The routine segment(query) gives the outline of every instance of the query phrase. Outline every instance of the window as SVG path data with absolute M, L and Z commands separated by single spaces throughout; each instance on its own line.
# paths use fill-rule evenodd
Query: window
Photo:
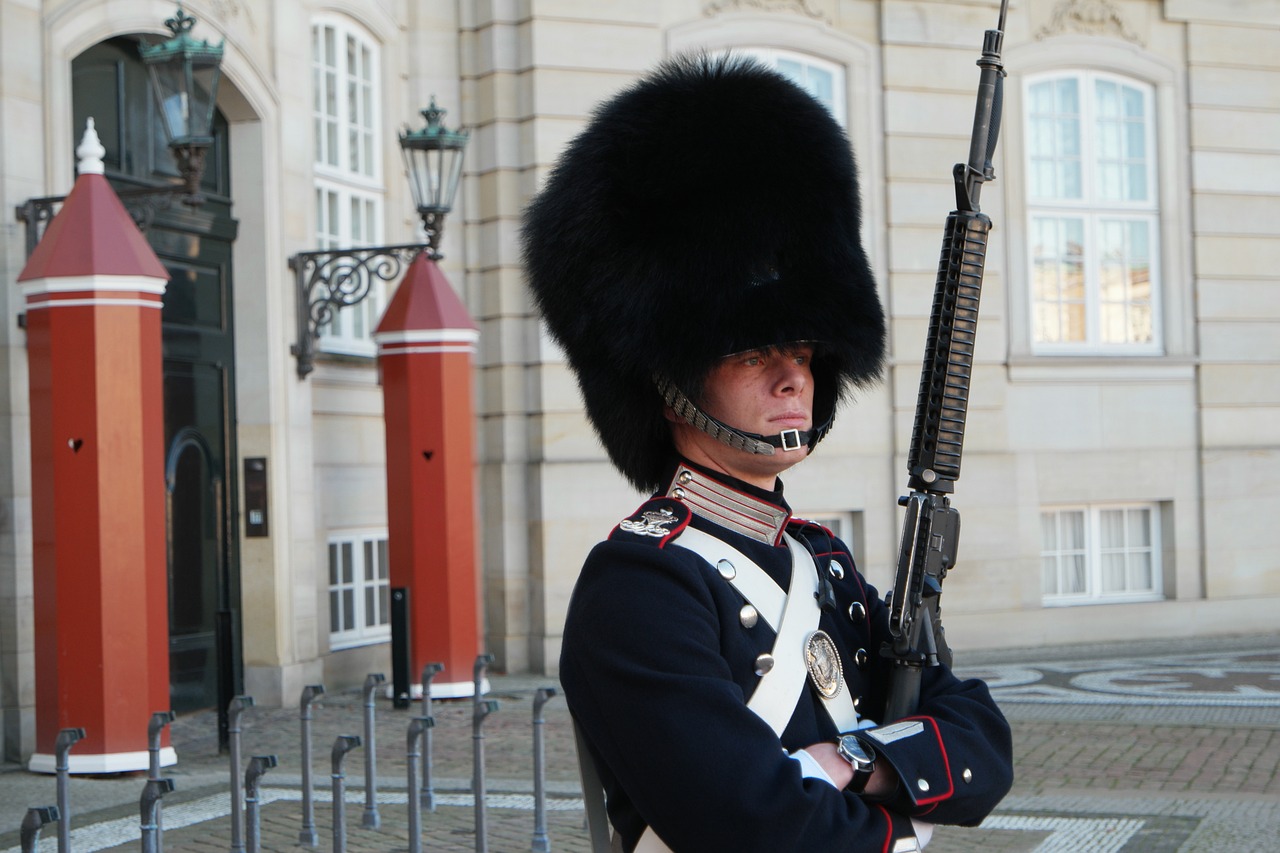
M 1071 72 L 1029 78 L 1026 88 L 1026 154 L 1030 300 L 1033 350 L 1039 354 L 1160 354 L 1162 346 L 1159 318 L 1159 244 L 1155 125 L 1152 87 L 1126 78 L 1095 72 Z
M 865 552 L 863 530 L 863 515 L 860 511 L 846 512 L 820 511 L 812 514 L 802 513 L 798 517 L 814 522 L 830 530 L 834 535 L 848 546 L 856 566 L 865 572 Z
M 1161 595 L 1159 513 L 1155 505 L 1100 505 L 1096 506 L 1044 510 L 1041 514 L 1042 544 L 1042 588 L 1045 605 L 1080 604 L 1159 599 Z
M 383 193 L 380 153 L 381 139 L 378 97 L 378 53 L 375 44 L 348 23 L 337 20 L 312 26 L 313 115 L 316 245 L 322 249 L 355 247 L 382 243 Z M 371 356 L 377 351 L 370 337 L 384 306 L 383 282 L 374 280 L 370 294 L 357 305 L 341 309 L 321 332 L 320 346 L 326 351 Z
M 332 650 L 388 640 L 390 636 L 390 584 L 386 533 L 378 532 L 331 537 L 329 544 L 329 576 L 330 644 Z
M 846 126 L 845 71 L 840 65 L 806 54 L 793 51 L 762 48 L 745 48 L 738 52 L 759 60 L 763 65 L 774 69 L 793 81 L 828 108 L 841 126 Z

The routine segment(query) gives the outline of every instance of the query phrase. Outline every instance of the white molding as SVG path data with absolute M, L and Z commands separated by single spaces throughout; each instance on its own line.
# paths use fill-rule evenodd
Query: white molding
M 473 345 L 444 344 L 436 345 L 414 346 L 396 346 L 380 347 L 378 353 L 380 357 L 400 355 L 417 354 L 451 353 L 474 354 L 477 348 Z
M 150 769 L 150 754 L 148 750 L 128 752 L 95 754 L 77 754 L 73 753 L 68 755 L 68 772 L 72 774 L 102 774 L 126 772 Z M 53 774 L 57 772 L 56 758 L 53 754 L 34 753 L 28 764 L 28 771 L 35 773 Z M 165 747 L 160 750 L 159 760 L 161 767 L 177 764 L 177 755 L 174 747 Z
M 400 343 L 406 344 L 419 343 L 466 343 L 473 344 L 478 341 L 479 333 L 475 329 L 457 328 L 438 329 L 408 330 L 401 331 L 374 333 L 373 339 L 380 347 Z
M 1144 360 L 1139 358 L 1083 359 L 1068 357 L 1043 356 L 1035 359 L 1011 360 L 1008 369 L 1010 382 L 1045 382 L 1107 384 L 1121 384 L 1167 382 L 1192 382 L 1195 378 L 1196 367 L 1194 361 L 1179 359 Z
M 49 277 L 27 280 L 20 283 L 24 296 L 28 299 L 41 294 L 80 292 L 118 293 L 144 293 L 164 295 L 169 280 L 150 276 L 104 275 L 87 275 L 85 276 Z
M 29 312 L 44 309 L 75 307 L 136 307 L 158 309 L 163 309 L 163 303 L 159 299 L 151 300 L 116 298 L 108 298 L 64 299 L 50 298 L 41 300 L 28 300 L 26 308 Z

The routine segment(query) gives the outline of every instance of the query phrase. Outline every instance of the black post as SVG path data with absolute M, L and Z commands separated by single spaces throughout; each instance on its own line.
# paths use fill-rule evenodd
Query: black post
M 391 589 L 391 636 L 393 707 L 399 709 L 409 708 L 411 702 L 410 668 L 411 664 L 411 639 L 409 619 L 409 588 L 395 587 Z

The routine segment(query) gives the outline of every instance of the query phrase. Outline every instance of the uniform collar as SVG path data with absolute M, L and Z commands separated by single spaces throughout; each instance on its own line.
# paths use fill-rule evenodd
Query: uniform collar
M 792 513 L 782 496 L 781 481 L 775 491 L 765 491 L 721 473 L 715 473 L 680 459 L 670 480 L 665 495 L 686 504 L 694 515 L 765 544 L 777 546 Z

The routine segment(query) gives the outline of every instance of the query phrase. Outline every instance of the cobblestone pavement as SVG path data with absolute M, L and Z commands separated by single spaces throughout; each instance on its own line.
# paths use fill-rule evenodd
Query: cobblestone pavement
M 1276 636 L 960 654 L 958 673 L 986 677 L 1013 727 L 1017 778 L 1013 792 L 979 829 L 938 827 L 930 852 L 1033 851 L 1040 853 L 1225 853 L 1280 850 L 1280 634 Z M 555 685 L 553 678 L 494 676 L 490 695 L 501 707 L 484 722 L 487 850 L 502 853 L 534 848 L 532 701 L 536 688 Z M 217 752 L 215 714 L 203 712 L 181 716 L 171 728 L 180 764 L 165 770 L 177 787 L 163 800 L 164 848 L 169 853 L 214 853 L 231 847 L 228 760 Z M 397 710 L 383 699 L 376 703 L 376 804 L 370 804 L 364 785 L 366 748 L 354 750 L 345 761 L 346 850 L 354 852 L 408 850 L 406 736 L 408 721 L 422 709 Z M 432 758 L 436 809 L 422 812 L 423 851 L 476 851 L 476 815 L 470 790 L 474 746 L 470 700 L 433 702 Z M 242 756 L 275 754 L 280 765 L 265 775 L 259 805 L 261 850 L 298 850 L 302 814 L 299 715 L 294 709 L 252 708 L 242 716 Z M 139 798 L 145 773 L 75 778 L 70 783 L 72 850 L 78 853 L 139 849 Z M 570 723 L 563 699 L 556 697 L 544 707 L 547 851 L 588 851 Z M 363 699 L 359 691 L 328 694 L 312 705 L 314 812 L 318 849 L 333 850 L 330 747 L 338 734 L 363 734 Z M 20 853 L 18 829 L 27 807 L 55 803 L 54 778 L 0 767 L 0 853 Z M 39 850 L 56 851 L 56 826 L 43 831 Z

